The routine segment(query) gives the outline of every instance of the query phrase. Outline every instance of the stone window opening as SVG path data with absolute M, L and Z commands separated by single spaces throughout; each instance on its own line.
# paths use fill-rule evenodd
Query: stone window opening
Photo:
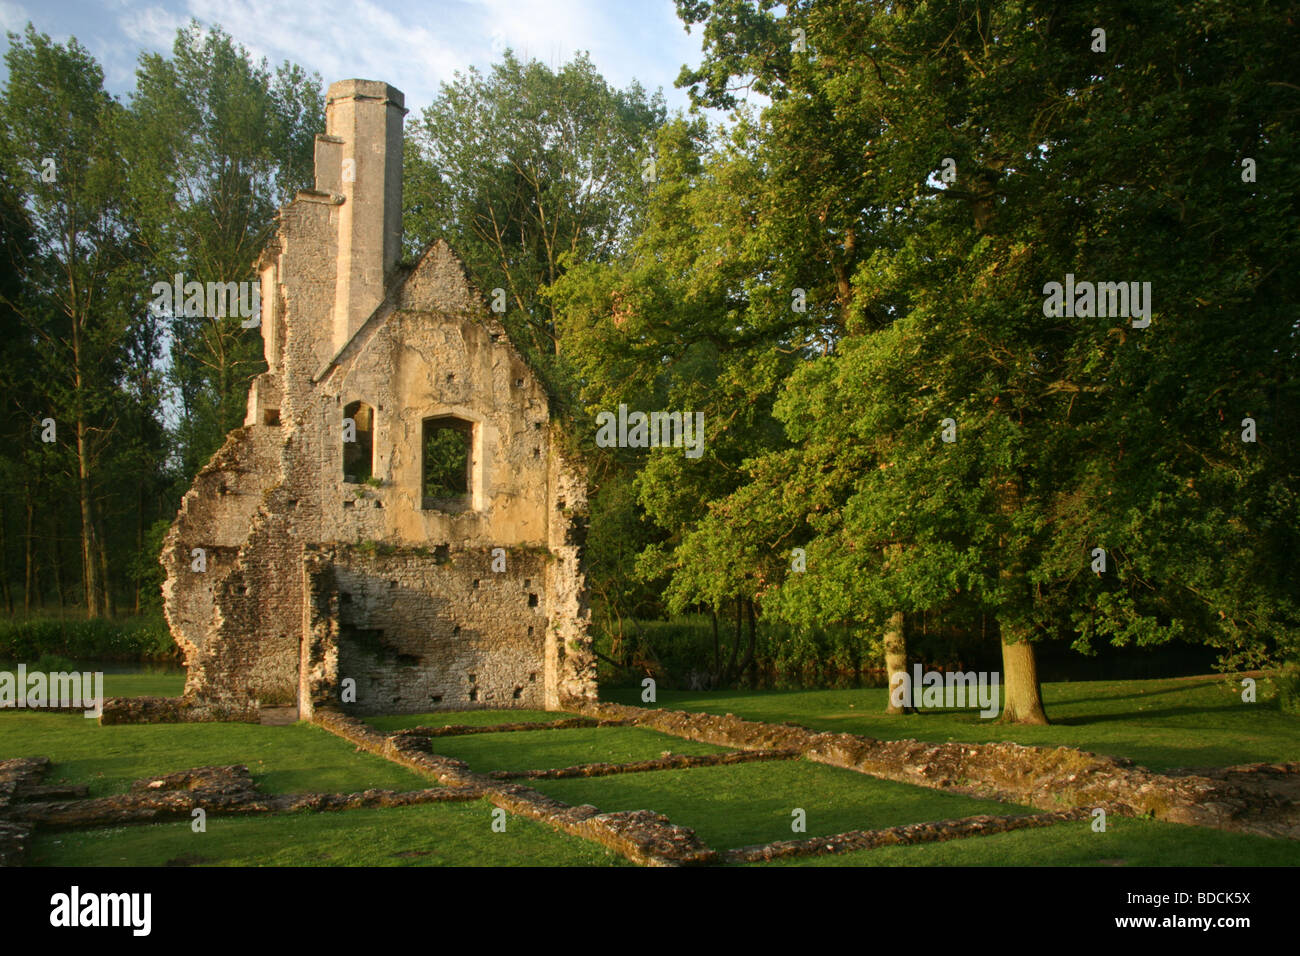
M 374 410 L 363 402 L 358 401 L 347 404 L 344 409 L 343 434 L 343 470 L 345 483 L 358 484 L 366 483 L 373 476 Z
M 472 502 L 473 442 L 474 424 L 457 418 L 444 416 L 424 420 L 422 431 L 422 509 L 449 512 L 462 512 L 470 509 Z

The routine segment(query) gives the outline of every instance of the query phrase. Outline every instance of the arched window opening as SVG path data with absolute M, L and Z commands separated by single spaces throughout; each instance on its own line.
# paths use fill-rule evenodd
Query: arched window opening
M 368 481 L 373 476 L 373 457 L 374 413 L 372 408 L 363 402 L 358 401 L 345 405 L 343 427 L 343 473 L 345 482 L 359 484 Z
M 473 423 L 450 417 L 424 419 L 422 434 L 422 496 L 424 509 L 456 512 L 469 510 L 471 503 L 472 446 Z

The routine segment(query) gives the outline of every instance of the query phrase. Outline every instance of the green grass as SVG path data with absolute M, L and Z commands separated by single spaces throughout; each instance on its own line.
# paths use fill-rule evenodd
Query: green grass
M 110 671 L 104 673 L 103 696 L 108 697 L 134 697 L 149 696 L 176 697 L 182 695 L 186 676 L 184 670 L 156 668 L 148 671 L 128 672 Z M 101 669 L 95 662 L 66 661 L 67 666 L 49 669 L 91 672 Z M 16 673 L 17 664 L 12 662 L 0 662 L 0 671 Z M 39 670 L 33 662 L 26 662 L 28 672 Z
M 177 697 L 183 693 L 186 675 L 184 671 L 172 671 L 168 672 L 136 673 L 106 673 L 104 677 L 104 696 L 109 697 L 140 697 L 144 696 Z
M 572 805 L 591 803 L 604 811 L 650 809 L 667 815 L 673 823 L 690 827 L 708 844 L 717 849 L 913 823 L 988 814 L 1003 815 L 1030 812 L 1023 807 L 972 798 L 874 778 L 848 770 L 797 760 L 621 775 L 601 778 L 529 782 L 530 786 Z M 806 833 L 792 832 L 792 811 L 798 807 L 806 812 Z
M 532 722 L 553 722 L 573 716 L 560 712 L 532 710 L 489 710 L 479 709 L 467 711 L 442 711 L 419 714 L 408 714 L 388 716 L 372 716 L 363 718 L 364 722 L 381 731 L 391 733 L 399 730 L 421 726 L 437 727 L 455 725 L 480 726 Z
M 356 750 L 355 746 L 317 727 L 304 723 L 279 727 L 232 723 L 167 724 L 98 726 L 97 721 L 73 714 L 0 712 L 0 758 L 46 755 L 54 762 L 44 782 L 88 784 L 93 797 L 124 791 L 133 780 L 205 765 L 247 764 L 260 788 L 269 792 L 352 792 L 370 788 L 409 790 L 434 786 L 428 780 L 382 758 Z
M 797 858 L 755 865 L 836 866 L 1134 866 L 1300 866 L 1300 843 L 1175 824 L 1111 816 L 1104 833 L 1092 832 L 1090 820 L 1058 824 L 1054 826 L 939 843 L 888 847 L 820 857 Z
M 475 771 L 549 769 L 596 762 L 627 762 L 659 758 L 666 752 L 677 754 L 708 754 L 725 752 L 728 748 L 690 741 L 646 729 L 630 727 L 603 727 L 472 735 L 436 738 L 431 741 L 433 752 L 463 760 Z
M 1104 754 L 1128 757 L 1154 770 L 1300 760 L 1300 718 L 1280 712 L 1266 680 L 1259 681 L 1260 703 L 1242 703 L 1239 686 L 1224 678 L 1054 683 L 1043 685 L 1045 706 L 1052 724 L 1045 727 L 1012 726 L 979 717 L 976 711 L 925 711 L 905 716 L 885 716 L 886 690 L 659 692 L 657 707 L 732 714 L 754 720 L 797 723 L 815 730 L 853 733 L 884 739 L 914 738 L 925 741 L 995 742 L 1008 740 L 1027 745 L 1069 746 Z M 617 702 L 640 705 L 638 689 L 610 691 L 606 696 Z
M 1008 727 L 965 712 L 925 712 L 901 718 L 884 716 L 885 690 L 660 693 L 659 705 L 894 739 L 996 741 L 1064 745 L 1130 757 L 1155 769 L 1300 759 L 1300 719 L 1280 713 L 1264 680 L 1259 704 L 1243 704 L 1235 687 L 1220 679 L 1048 684 L 1044 688 L 1051 727 Z M 35 834 L 30 862 L 37 865 L 606 865 L 624 862 L 604 849 L 523 818 L 510 817 L 506 835 L 490 831 L 491 805 L 477 802 L 277 817 L 209 818 L 206 834 L 193 834 L 188 822 L 100 830 Z M 802 760 L 527 783 L 569 804 L 590 803 L 605 811 L 651 809 L 695 830 L 715 848 L 969 816 L 1026 812 L 1024 808 L 901 784 Z M 374 787 L 402 790 L 431 786 L 430 781 L 312 726 L 265 727 L 245 724 L 122 725 L 103 727 L 78 715 L 0 712 L 0 758 L 47 754 L 55 763 L 45 782 L 87 783 L 94 796 L 123 791 L 132 780 L 208 764 L 246 763 L 267 792 L 354 791 Z M 1300 865 L 1300 843 L 1112 816 L 1106 834 L 1093 833 L 1088 820 L 988 837 L 787 861 L 795 865 L 919 866 L 984 865 Z M 607 727 L 467 735 L 433 739 L 434 751 L 464 760 L 475 770 L 519 770 L 657 758 L 663 753 L 712 753 L 724 750 L 637 727 Z M 557 712 L 477 710 L 371 718 L 369 724 L 386 731 L 422 724 L 490 724 L 561 719 Z M 181 692 L 183 674 L 106 674 L 106 694 L 175 694 Z M 791 810 L 806 810 L 806 833 L 791 831 Z M 639 688 L 609 693 L 606 697 L 638 704 Z
M 135 866 L 192 865 L 237 866 L 592 866 L 627 865 L 624 859 L 596 844 L 555 831 L 543 824 L 522 817 L 507 816 L 505 832 L 492 832 L 492 805 L 484 801 L 461 804 L 446 804 L 267 817 L 208 817 L 206 833 L 193 833 L 189 821 L 108 829 L 39 833 L 33 839 L 27 864 L 38 866 Z

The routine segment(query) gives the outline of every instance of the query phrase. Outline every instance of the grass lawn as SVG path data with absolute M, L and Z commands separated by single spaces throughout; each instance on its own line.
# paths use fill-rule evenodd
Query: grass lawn
M 125 791 L 132 780 L 207 765 L 247 764 L 260 788 L 269 792 L 352 792 L 371 788 L 407 790 L 435 786 L 427 779 L 370 753 L 357 752 L 355 746 L 319 728 L 305 723 L 276 727 L 234 723 L 155 724 L 98 726 L 97 721 L 74 714 L 27 712 L 0 712 L 0 758 L 48 755 L 53 764 L 43 782 L 89 784 L 92 797 Z
M 1205 678 L 1189 680 L 1057 683 L 1043 686 L 1052 726 L 1020 728 L 981 720 L 972 712 L 927 712 L 895 719 L 883 715 L 884 689 L 777 692 L 660 693 L 658 706 L 721 713 L 880 737 L 1065 745 L 1130 757 L 1155 769 L 1300 759 L 1300 719 L 1281 714 L 1261 680 L 1261 704 L 1245 704 L 1227 680 Z M 208 832 L 195 835 L 187 822 L 35 835 L 29 862 L 36 865 L 609 865 L 626 861 L 593 844 L 512 815 L 505 835 L 491 832 L 491 804 L 476 802 L 272 817 L 208 818 Z M 605 811 L 647 809 L 661 812 L 717 848 L 976 815 L 1027 812 L 1024 808 L 874 778 L 804 760 L 799 760 L 528 783 L 569 804 L 590 803 Z M 75 714 L 0 712 L 0 757 L 47 755 L 55 762 L 45 782 L 87 783 L 94 796 L 123 791 L 132 780 L 208 764 L 245 763 L 266 792 L 355 791 L 373 787 L 403 790 L 431 786 L 430 781 L 306 723 L 272 728 L 247 724 L 122 725 L 106 727 Z M 1106 834 L 1093 833 L 1088 820 L 988 837 L 779 862 L 771 865 L 885 866 L 1026 865 L 1300 865 L 1300 843 L 1146 821 L 1111 818 Z M 434 752 L 462 759 L 477 771 L 537 769 L 592 762 L 623 762 L 679 754 L 715 753 L 724 749 L 633 726 L 481 734 L 433 739 Z M 477 710 L 370 718 L 369 724 L 386 731 L 417 725 L 490 724 L 561 719 L 555 712 Z M 178 694 L 183 683 L 180 674 L 106 674 L 108 694 Z M 639 704 L 639 689 L 607 692 L 605 698 Z M 806 812 L 806 831 L 793 833 L 791 811 Z
M 598 778 L 528 782 L 536 789 L 573 805 L 590 803 L 605 811 L 647 809 L 665 814 L 675 823 L 693 828 L 704 841 L 716 849 L 912 823 L 970 816 L 983 813 L 1003 815 L 1030 811 L 1025 808 L 873 778 L 855 772 L 802 760 L 797 760 L 632 774 Z M 792 832 L 792 811 L 798 807 L 806 812 L 806 833 Z
M 728 748 L 690 741 L 643 728 L 627 727 L 605 727 L 538 731 L 528 731 L 435 738 L 431 741 L 433 752 L 463 760 L 475 771 L 549 769 L 596 762 L 627 762 L 659 758 L 666 752 L 677 754 L 709 754 L 726 752 Z
M 792 859 L 755 865 L 842 866 L 1139 866 L 1300 866 L 1300 843 L 1181 825 L 1111 816 L 1105 833 L 1092 832 L 1090 819 L 1053 826 L 940 843 L 889 847 L 827 856 Z
M 183 693 L 186 676 L 184 670 L 178 671 L 162 671 L 146 673 L 104 673 L 104 696 L 109 697 L 137 697 L 144 696 L 177 697 Z
M 183 693 L 186 676 L 184 669 L 164 669 L 156 667 L 148 671 L 124 671 L 132 665 L 99 665 L 94 662 L 74 662 L 70 670 L 91 673 L 109 666 L 115 669 L 104 672 L 103 696 L 108 697 L 133 697 L 148 696 L 177 697 Z M 16 672 L 17 662 L 0 661 L 0 671 Z M 38 668 L 29 660 L 26 665 L 29 672 L 35 672 Z
M 931 711 L 895 717 L 885 716 L 886 689 L 787 691 L 723 691 L 709 692 L 659 691 L 657 707 L 721 714 L 730 713 L 753 720 L 795 723 L 815 730 L 853 733 L 884 739 L 914 738 L 925 741 L 995 742 L 1008 740 L 1027 745 L 1071 746 L 1099 753 L 1128 757 L 1154 770 L 1300 760 L 1300 718 L 1280 712 L 1266 679 L 1259 682 L 1260 702 L 1242 703 L 1239 686 L 1225 678 L 1052 683 L 1042 686 L 1050 727 L 1017 727 L 979 718 L 976 711 Z M 639 688 L 602 690 L 602 698 L 640 706 Z
M 602 866 L 631 864 L 599 845 L 552 830 L 540 822 L 508 815 L 505 832 L 491 831 L 492 805 L 483 800 L 464 804 L 448 804 L 266 817 L 208 817 L 206 833 L 193 833 L 188 821 L 108 829 L 36 833 L 28 858 L 28 866 L 137 866 L 190 865 L 245 866 Z
M 418 726 L 439 727 L 453 725 L 478 726 L 534 722 L 553 722 L 573 716 L 562 712 L 534 710 L 492 710 L 481 709 L 466 711 L 443 711 L 418 714 L 407 714 L 388 716 L 374 716 L 362 718 L 364 722 L 378 730 L 389 733 Z

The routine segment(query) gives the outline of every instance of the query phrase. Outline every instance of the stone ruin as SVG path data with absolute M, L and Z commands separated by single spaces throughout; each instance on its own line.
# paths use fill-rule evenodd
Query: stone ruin
M 326 705 L 364 715 L 482 707 L 559 709 L 566 701 L 596 698 L 581 550 L 585 529 L 585 484 L 578 468 L 562 454 L 543 384 L 519 354 L 446 243 L 438 240 L 411 266 L 400 263 L 404 94 L 383 82 L 345 79 L 327 90 L 326 133 L 315 138 L 315 189 L 302 190 L 280 213 L 277 232 L 256 264 L 261 284 L 261 330 L 268 369 L 251 385 L 246 419 L 195 478 L 164 543 L 164 614 L 189 668 L 183 704 L 187 719 L 256 720 L 265 708 L 295 708 L 304 720 Z

